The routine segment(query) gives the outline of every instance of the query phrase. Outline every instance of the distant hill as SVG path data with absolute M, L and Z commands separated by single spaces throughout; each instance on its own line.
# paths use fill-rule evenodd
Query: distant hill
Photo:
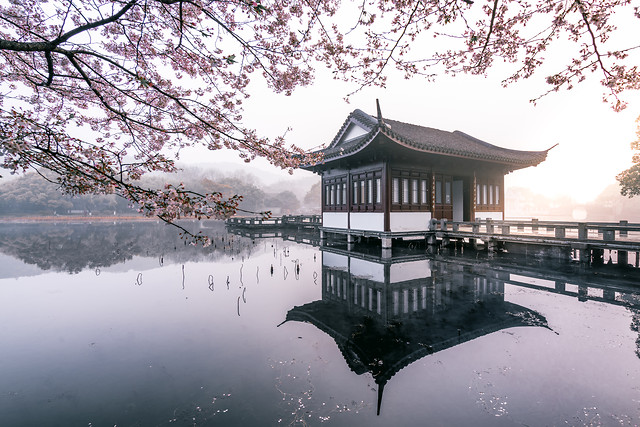
M 181 171 L 176 174 L 149 173 L 138 184 L 147 188 L 160 188 L 167 182 L 175 184 L 182 182 L 186 187 L 199 192 L 210 192 L 219 191 L 228 197 L 235 194 L 244 196 L 239 208 L 252 212 L 271 211 L 275 215 L 317 212 L 320 203 L 313 203 L 319 199 L 318 177 L 304 171 L 297 172 L 292 176 L 285 172 L 281 173 L 265 171 L 257 168 L 229 163 L 193 166 L 188 165 L 181 167 Z M 114 195 L 85 195 L 72 197 L 61 193 L 56 184 L 47 181 L 35 173 L 28 173 L 10 180 L 0 179 L 0 216 L 47 215 L 93 215 L 98 214 L 119 215 L 136 213 L 129 206 L 127 201 Z M 310 197 L 310 191 L 315 186 L 318 198 Z

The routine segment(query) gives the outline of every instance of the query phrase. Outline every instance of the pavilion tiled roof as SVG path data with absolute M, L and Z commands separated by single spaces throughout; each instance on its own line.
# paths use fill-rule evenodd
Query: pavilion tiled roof
M 376 136 L 382 134 L 402 146 L 421 152 L 445 155 L 508 164 L 519 168 L 536 165 L 545 160 L 548 152 L 551 148 L 541 151 L 526 151 L 509 149 L 496 146 L 460 131 L 451 132 L 382 118 L 379 109 L 377 118 L 356 108 L 347 118 L 330 145 L 326 148 L 319 151 L 323 156 L 323 161 L 328 162 L 349 156 L 362 150 L 373 141 Z M 353 122 L 364 129 L 367 133 L 343 142 L 343 136 Z

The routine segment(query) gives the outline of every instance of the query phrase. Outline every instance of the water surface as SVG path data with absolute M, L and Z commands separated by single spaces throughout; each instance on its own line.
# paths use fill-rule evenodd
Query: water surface
M 172 228 L 152 223 L 0 226 L 0 400 L 0 424 L 10 426 L 321 425 L 640 425 L 639 295 L 633 281 L 589 276 L 568 277 L 565 273 L 461 256 L 406 255 L 389 259 L 329 247 L 321 248 L 279 239 L 253 239 L 227 234 L 220 223 L 205 224 L 215 244 L 205 249 L 185 245 Z

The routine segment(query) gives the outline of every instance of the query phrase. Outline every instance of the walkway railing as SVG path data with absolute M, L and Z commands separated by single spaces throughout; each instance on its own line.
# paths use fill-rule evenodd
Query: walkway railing
M 251 228 L 265 228 L 290 227 L 318 228 L 322 226 L 322 219 L 321 215 L 285 215 L 280 217 L 274 217 L 265 219 L 259 218 L 255 218 L 233 217 L 226 220 L 226 225 Z
M 477 222 L 448 222 L 444 220 L 439 221 L 433 220 L 431 224 L 431 230 L 445 234 L 449 237 L 456 237 L 477 238 L 482 240 L 493 239 L 527 242 L 532 239 L 538 241 L 544 239 L 547 243 L 558 242 L 567 242 L 597 244 L 603 248 L 640 250 L 640 224 L 621 221 L 617 223 L 595 222 L 576 222 L 540 221 L 536 220 L 528 221 L 497 221 L 489 219 Z

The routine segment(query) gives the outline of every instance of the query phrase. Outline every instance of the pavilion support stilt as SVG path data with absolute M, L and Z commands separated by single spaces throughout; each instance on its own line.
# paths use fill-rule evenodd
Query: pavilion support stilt
M 588 248 L 584 247 L 579 249 L 579 256 L 580 264 L 584 266 L 585 265 L 589 265 L 591 260 L 590 251 Z
M 381 240 L 381 245 L 383 249 L 391 249 L 392 247 L 392 238 L 388 237 L 382 237 Z
M 604 250 L 602 249 L 595 248 L 591 250 L 591 254 L 592 264 L 597 265 L 602 265 L 604 262 Z
M 627 267 L 628 263 L 628 251 L 618 251 L 617 260 L 617 264 L 620 266 Z
M 497 240 L 493 239 L 489 239 L 486 243 L 486 247 L 488 252 L 491 253 L 495 253 L 497 250 L 498 243 Z

